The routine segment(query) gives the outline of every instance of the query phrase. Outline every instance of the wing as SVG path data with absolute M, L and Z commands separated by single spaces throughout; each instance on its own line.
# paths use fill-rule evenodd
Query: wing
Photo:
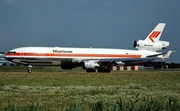
M 101 59 L 97 62 L 102 63 L 109 63 L 107 62 L 112 63 L 116 63 L 116 65 L 143 65 L 145 63 L 151 62 L 155 60 L 160 59 L 164 60 L 165 58 L 169 58 L 170 54 L 174 51 L 169 51 L 167 52 L 163 52 L 158 54 L 150 55 L 145 58 L 127 58 L 115 59 L 117 58 L 113 59 Z
M 83 62 L 87 61 L 86 62 L 90 61 L 94 63 L 95 64 L 99 64 L 101 66 L 108 66 L 123 65 L 143 65 L 147 63 L 151 62 L 158 59 L 163 59 L 164 61 L 164 58 L 168 58 L 170 55 L 172 51 L 167 51 L 169 52 L 157 53 L 159 54 L 150 55 L 145 58 L 115 58 L 99 59 L 85 59 L 78 62 Z
M 142 65 L 144 63 L 151 62 L 157 59 L 158 58 L 124 58 L 120 59 L 100 59 L 98 62 L 102 64 L 103 62 L 103 64 L 107 63 L 111 63 L 113 65 Z
M 93 65 L 91 66 L 96 66 L 94 65 L 98 66 L 98 65 L 102 67 L 103 66 L 109 66 L 124 65 L 143 65 L 144 63 L 148 63 L 152 61 L 158 59 L 156 58 L 124 58 L 120 59 L 114 58 L 110 58 L 112 59 L 88 59 L 82 60 L 79 62 L 88 63 L 89 61 L 89 64 Z

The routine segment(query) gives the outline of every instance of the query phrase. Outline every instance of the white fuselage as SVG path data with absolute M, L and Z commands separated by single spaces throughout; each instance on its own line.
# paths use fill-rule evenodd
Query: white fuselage
M 14 62 L 18 63 L 36 65 L 61 65 L 69 63 L 77 63 L 82 60 L 87 59 L 109 59 L 132 58 L 147 58 L 145 57 L 151 55 L 155 54 L 159 54 L 158 53 L 154 51 L 138 50 L 134 50 L 116 49 L 98 48 L 76 48 L 58 47 L 24 47 L 20 48 L 17 48 L 10 51 L 5 55 L 5 58 Z

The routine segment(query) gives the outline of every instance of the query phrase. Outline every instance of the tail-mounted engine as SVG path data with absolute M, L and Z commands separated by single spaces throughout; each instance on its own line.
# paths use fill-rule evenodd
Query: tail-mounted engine
M 143 40 L 138 40 L 134 41 L 133 47 L 139 49 L 139 50 L 143 50 L 158 51 L 164 49 L 165 49 L 169 46 L 169 42 L 165 41 L 161 41 L 155 42 L 155 43 Z

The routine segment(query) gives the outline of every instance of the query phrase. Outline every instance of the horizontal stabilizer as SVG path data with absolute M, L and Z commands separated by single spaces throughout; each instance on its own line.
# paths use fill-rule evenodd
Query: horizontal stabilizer
M 177 52 L 175 51 L 168 51 L 167 53 L 163 55 L 163 58 L 169 58 L 169 56 L 170 56 L 172 52 Z
M 169 52 L 165 52 L 157 54 L 146 56 L 147 58 L 150 57 L 148 58 L 153 57 L 157 57 L 161 55 L 161 58 L 169 58 L 169 57 L 172 52 L 176 52 L 174 51 L 167 51 Z

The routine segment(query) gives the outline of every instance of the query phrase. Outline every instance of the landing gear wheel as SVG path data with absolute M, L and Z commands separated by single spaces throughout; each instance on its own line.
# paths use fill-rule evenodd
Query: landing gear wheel
M 106 69 L 106 73 L 110 73 L 112 71 L 110 69 Z
M 92 72 L 96 72 L 96 70 L 92 69 L 86 69 L 86 72 L 89 72 L 87 73 Z
M 98 72 L 101 73 L 110 73 L 111 72 L 110 69 L 98 69 Z
M 28 73 L 31 73 L 32 71 L 32 65 L 28 65 Z
M 31 73 L 33 71 L 30 69 L 28 69 L 28 73 Z

